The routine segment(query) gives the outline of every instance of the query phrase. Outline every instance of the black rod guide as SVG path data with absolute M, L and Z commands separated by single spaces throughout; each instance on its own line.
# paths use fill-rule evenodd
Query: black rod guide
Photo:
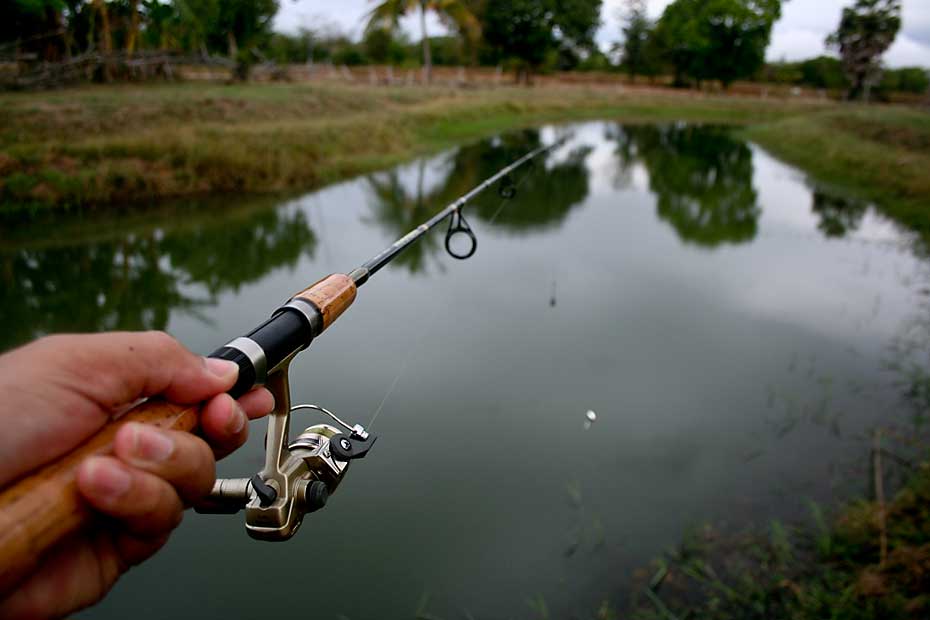
M 539 147 L 496 173 L 450 204 L 424 223 L 417 227 L 348 274 L 359 288 L 373 275 L 390 262 L 398 255 L 436 226 L 449 217 L 453 218 L 446 241 L 446 246 L 452 256 L 459 258 L 468 258 L 473 254 L 476 246 L 476 240 L 470 228 L 461 215 L 461 209 L 499 180 L 507 178 L 509 174 L 541 155 L 563 144 L 568 138 L 564 137 L 551 144 Z M 449 242 L 452 236 L 458 233 L 464 233 L 470 237 L 472 246 L 470 251 L 462 255 L 452 252 Z M 509 185 L 507 189 L 508 195 L 501 194 L 510 199 L 514 194 L 513 186 Z

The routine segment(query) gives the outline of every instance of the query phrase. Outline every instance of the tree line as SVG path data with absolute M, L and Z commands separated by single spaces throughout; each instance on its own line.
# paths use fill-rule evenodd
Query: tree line
M 655 21 L 648 16 L 645 0 L 626 0 L 619 41 L 606 53 L 594 41 L 600 22 L 602 0 L 373 0 L 360 42 L 326 25 L 311 26 L 291 35 L 271 30 L 279 0 L 8 0 L 0 5 L 0 55 L 12 51 L 52 62 L 88 51 L 172 50 L 228 56 L 243 66 L 270 59 L 280 63 L 327 62 L 343 65 L 378 64 L 422 67 L 428 81 L 433 64 L 503 66 L 527 82 L 534 73 L 561 70 L 610 70 L 627 72 L 632 78 L 670 76 L 675 86 L 695 86 L 715 81 L 727 89 L 735 80 L 762 80 L 832 89 L 846 89 L 852 97 L 868 97 L 875 89 L 925 92 L 928 86 L 927 72 L 919 67 L 882 72 L 881 58 L 901 28 L 901 0 L 853 0 L 826 43 L 838 52 L 838 58 L 822 57 L 799 63 L 765 63 L 773 26 L 780 17 L 782 0 L 674 0 Z M 419 16 L 419 40 L 411 40 L 398 25 L 407 14 Z M 429 36 L 426 14 L 436 14 L 450 34 Z
M 885 72 L 880 59 L 894 41 L 901 27 L 901 0 L 855 0 L 851 6 L 844 8 L 837 29 L 826 38 L 826 45 L 838 52 L 838 58 L 824 56 L 797 63 L 765 63 L 765 52 L 770 42 L 772 27 L 781 15 L 781 0 L 677 0 L 668 6 L 657 21 L 649 20 L 645 0 L 627 0 L 623 20 L 623 39 L 615 48 L 621 57 L 620 64 L 632 77 L 672 74 L 676 85 L 701 85 L 702 81 L 717 80 L 726 88 L 737 79 L 753 79 L 831 89 L 845 89 L 849 97 L 868 99 L 874 88 L 920 93 L 926 92 L 930 84 L 926 69 L 917 67 Z

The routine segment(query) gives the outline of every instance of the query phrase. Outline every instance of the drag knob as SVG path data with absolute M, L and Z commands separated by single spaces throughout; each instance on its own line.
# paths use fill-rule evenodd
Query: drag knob
M 328 489 L 325 483 L 318 481 L 313 481 L 304 488 L 303 501 L 306 513 L 312 513 L 324 507 L 328 500 Z

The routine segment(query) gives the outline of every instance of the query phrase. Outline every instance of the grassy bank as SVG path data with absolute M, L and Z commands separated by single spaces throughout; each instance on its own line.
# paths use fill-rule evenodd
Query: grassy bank
M 62 92 L 0 95 L 0 211 L 134 204 L 197 194 L 233 192 L 261 192 L 309 188 L 494 132 L 551 121 L 610 118 L 632 121 L 685 121 L 741 124 L 776 121 L 794 115 L 809 115 L 823 108 L 817 104 L 699 97 L 684 94 L 587 87 L 507 88 L 476 90 L 441 88 L 377 88 L 337 84 L 263 85 L 234 86 L 184 84 L 86 88 Z
M 495 132 L 549 122 L 600 118 L 631 122 L 684 121 L 741 125 L 746 136 L 787 161 L 801 167 L 819 182 L 841 186 L 878 204 L 884 211 L 930 238 L 930 174 L 930 116 L 923 110 L 887 106 L 866 108 L 821 102 L 704 96 L 683 92 L 590 86 L 477 89 L 403 87 L 395 88 L 323 83 L 313 84 L 96 86 L 50 93 L 0 94 L 0 214 L 95 207 L 123 210 L 128 205 L 149 205 L 170 198 L 229 193 L 265 193 L 307 189 Z
M 925 239 L 930 239 L 930 115 L 926 109 L 845 106 L 809 115 L 783 119 L 776 122 L 756 124 L 745 129 L 745 135 L 763 146 L 775 155 L 803 169 L 819 182 L 843 188 L 879 205 L 885 213 L 917 232 Z
M 809 521 L 790 526 L 775 521 L 766 533 L 723 534 L 708 527 L 696 533 L 674 551 L 657 562 L 637 592 L 638 602 L 630 616 L 639 620 L 664 620 L 691 618 L 710 620 L 836 619 L 851 620 L 897 620 L 925 618 L 930 614 L 930 464 L 922 463 L 906 484 L 885 506 L 873 501 L 855 501 L 829 519 L 817 505 L 812 505 Z

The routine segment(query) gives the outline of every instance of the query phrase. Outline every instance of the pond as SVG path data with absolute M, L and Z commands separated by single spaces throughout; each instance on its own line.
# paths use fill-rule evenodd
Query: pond
M 194 350 L 204 353 L 250 329 L 293 293 L 328 273 L 349 271 L 479 181 L 536 146 L 568 134 L 569 139 L 532 170 L 517 173 L 518 195 L 509 203 L 490 191 L 465 212 L 479 239 L 477 255 L 465 262 L 447 256 L 438 230 L 364 287 L 355 306 L 292 366 L 294 400 L 322 405 L 364 424 L 380 409 L 374 428 L 381 438 L 367 459 L 356 464 L 325 510 L 308 517 L 295 539 L 283 545 L 248 539 L 241 517 L 190 515 L 161 555 L 124 577 L 106 603 L 83 617 L 153 619 L 170 617 L 251 618 L 279 612 L 295 618 L 591 618 L 604 600 L 623 610 L 633 572 L 705 521 L 735 528 L 803 517 L 808 504 L 865 489 L 868 446 L 865 431 L 880 422 L 908 422 L 911 412 L 903 398 L 929 289 L 927 263 L 907 233 L 838 188 L 821 188 L 727 129 L 684 125 L 632 126 L 598 122 L 511 133 L 288 200 L 244 198 L 211 205 L 177 205 L 113 218 L 71 218 L 0 231 L 4 349 L 51 331 L 164 328 Z M 262 426 L 254 425 L 248 446 L 220 465 L 221 476 L 247 476 L 260 469 Z

